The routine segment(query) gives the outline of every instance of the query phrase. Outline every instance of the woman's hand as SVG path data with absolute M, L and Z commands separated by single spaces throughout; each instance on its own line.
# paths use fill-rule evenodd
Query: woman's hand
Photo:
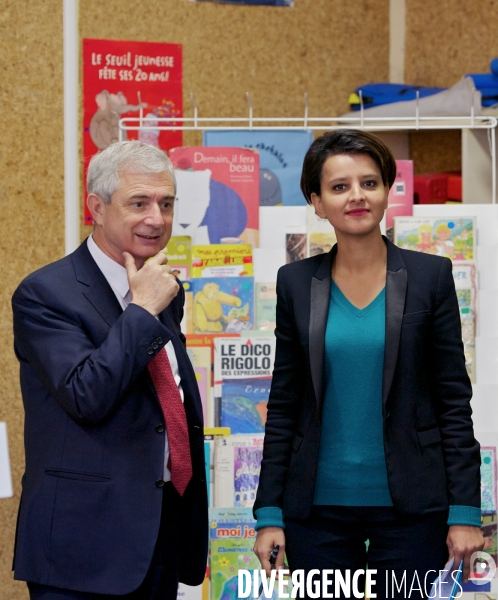
M 270 577 L 270 575 L 272 568 L 276 569 L 284 568 L 285 540 L 284 530 L 279 527 L 263 527 L 258 531 L 256 541 L 254 547 L 254 552 L 257 556 L 261 564 L 262 569 L 266 571 L 267 576 Z M 271 567 L 269 560 L 272 550 L 279 544 L 279 551 L 276 559 L 275 566 Z
M 448 537 L 446 541 L 449 553 L 449 559 L 455 557 L 454 568 L 458 568 L 461 561 L 464 560 L 463 573 L 463 581 L 467 583 L 470 569 L 470 557 L 474 552 L 482 550 L 484 543 L 482 532 L 480 527 L 459 525 L 453 525 L 449 527 Z

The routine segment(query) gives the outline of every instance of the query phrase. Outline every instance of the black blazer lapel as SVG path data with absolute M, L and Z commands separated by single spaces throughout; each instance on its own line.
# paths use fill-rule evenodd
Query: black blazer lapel
M 321 408 L 322 398 L 323 374 L 325 333 L 330 299 L 331 275 L 331 268 L 337 249 L 336 244 L 329 253 L 325 254 L 321 263 L 315 275 L 311 281 L 310 306 L 309 341 L 309 346 L 310 366 L 313 386 L 318 407 Z
M 386 305 L 385 344 L 383 378 L 382 394 L 383 406 L 384 408 L 392 383 L 397 360 L 400 338 L 402 321 L 404 310 L 407 286 L 407 271 L 399 248 L 384 238 L 387 244 L 387 262 L 386 285 Z

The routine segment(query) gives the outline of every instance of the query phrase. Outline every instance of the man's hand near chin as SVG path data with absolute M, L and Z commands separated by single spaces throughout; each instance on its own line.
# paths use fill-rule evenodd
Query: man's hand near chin
M 161 251 L 146 261 L 141 269 L 137 269 L 134 257 L 129 252 L 123 252 L 130 290 L 131 302 L 140 306 L 149 312 L 155 317 L 166 308 L 176 296 L 179 290 L 179 285 L 168 264 L 168 257 Z

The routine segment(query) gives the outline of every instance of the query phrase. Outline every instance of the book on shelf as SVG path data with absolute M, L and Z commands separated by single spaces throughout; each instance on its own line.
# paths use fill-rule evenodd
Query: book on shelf
M 262 331 L 274 331 L 276 324 L 276 304 L 277 300 L 276 289 L 276 282 L 270 282 L 264 283 L 258 281 L 255 285 L 255 329 Z
M 335 244 L 337 240 L 333 226 L 327 220 L 322 218 L 317 215 L 313 206 L 308 205 L 306 209 L 307 250 L 307 256 L 310 257 L 323 253 L 329 252 Z
M 190 282 L 193 295 L 192 320 L 194 333 L 239 333 L 240 331 L 254 328 L 254 279 L 250 277 L 218 277 L 216 278 L 193 278 Z
M 192 237 L 192 242 L 197 245 L 245 242 L 257 247 L 259 235 L 259 156 L 257 152 L 245 148 L 185 146 L 172 149 L 169 154 L 175 168 L 175 174 L 177 181 L 177 200 L 174 211 L 173 230 L 174 235 L 188 235 Z
M 171 237 L 164 251 L 168 258 L 168 266 L 170 266 L 174 275 L 181 281 L 188 281 L 191 276 L 192 261 L 191 248 L 191 238 L 188 236 L 171 236 Z
M 236 507 L 244 507 L 251 508 L 254 503 L 259 482 L 264 437 L 261 433 L 252 435 L 233 435 L 215 439 L 214 448 L 215 482 L 214 506 L 223 508 Z
M 476 383 L 475 347 L 475 343 L 477 320 L 477 273 L 476 264 L 471 261 L 458 261 L 454 260 L 452 265 L 452 269 L 460 312 L 463 344 L 467 371 L 472 383 Z
M 448 257 L 453 260 L 475 260 L 475 217 L 394 217 L 394 243 L 402 248 Z
M 407 216 L 412 216 L 413 212 L 414 195 L 413 160 L 396 160 L 396 177 L 394 183 L 389 192 L 388 201 L 388 206 L 386 212 L 386 234 L 389 240 L 393 242 L 394 224 L 394 217 Z
M 203 137 L 204 146 L 235 146 L 255 149 L 260 155 L 260 202 L 262 207 L 281 205 L 288 206 L 305 205 L 306 202 L 300 190 L 300 181 L 303 159 L 313 140 L 313 132 L 309 130 L 295 131 L 261 130 L 256 131 L 238 130 L 214 130 L 204 132 Z
M 226 277 L 253 276 L 252 246 L 249 244 L 211 244 L 209 245 L 194 245 L 192 248 L 192 267 L 193 277 Z
M 269 337 L 226 338 L 220 337 L 215 340 L 214 380 L 215 418 L 219 418 L 219 424 L 224 427 L 230 427 L 232 434 L 263 433 L 266 421 L 267 407 L 273 371 L 276 340 L 275 336 Z

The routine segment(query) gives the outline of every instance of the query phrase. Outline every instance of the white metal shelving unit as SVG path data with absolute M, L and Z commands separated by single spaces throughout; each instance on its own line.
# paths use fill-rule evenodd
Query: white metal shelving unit
M 411 117 L 383 118 L 366 116 L 362 103 L 357 118 L 345 117 L 309 117 L 307 93 L 304 97 L 304 113 L 302 117 L 255 117 L 250 96 L 247 92 L 248 115 L 244 117 L 200 117 L 194 94 L 189 95 L 193 106 L 193 117 L 168 118 L 144 117 L 142 110 L 139 117 L 127 117 L 120 120 L 120 139 L 125 139 L 125 132 L 130 131 L 158 132 L 163 131 L 201 131 L 222 129 L 227 130 L 279 130 L 286 131 L 307 129 L 317 131 L 325 131 L 340 128 L 353 128 L 382 133 L 403 133 L 407 135 L 410 131 L 433 130 L 462 130 L 462 166 L 464 203 L 496 203 L 497 181 L 496 177 L 497 169 L 496 134 L 497 118 L 488 116 L 476 116 L 472 107 L 470 114 L 466 116 L 434 117 L 419 116 L 418 101 L 415 107 L 415 114 Z

